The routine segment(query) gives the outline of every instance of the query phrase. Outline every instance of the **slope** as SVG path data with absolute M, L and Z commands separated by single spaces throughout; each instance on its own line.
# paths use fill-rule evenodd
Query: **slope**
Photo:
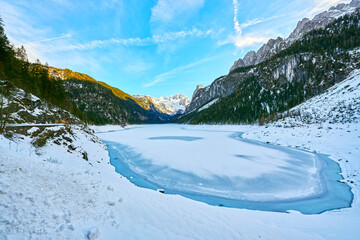
M 2 20 L 0 19 L 0 80 L 4 80 L 9 82 L 28 93 L 32 94 L 44 101 L 52 107 L 56 107 L 74 115 L 81 120 L 95 124 L 116 124 L 125 125 L 131 123 L 147 123 L 158 122 L 167 117 L 167 115 L 146 107 L 140 99 L 136 99 L 126 93 L 103 82 L 97 81 L 88 75 L 72 71 L 68 69 L 61 69 L 34 63 L 29 63 L 27 57 L 25 47 L 15 48 L 10 44 L 4 31 Z M 32 119 L 38 121 L 42 119 Z
M 346 15 L 329 24 L 325 29 L 314 30 L 304 35 L 302 39 L 297 41 L 288 48 L 255 66 L 248 66 L 235 69 L 226 76 L 218 78 L 209 87 L 198 89 L 191 103 L 187 109 L 188 113 L 180 119 L 181 122 L 200 123 L 250 123 L 258 120 L 262 121 L 274 119 L 275 115 L 293 107 L 307 99 L 320 93 L 344 79 L 353 70 L 358 68 L 360 56 L 359 51 L 352 51 L 360 46 L 359 34 L 360 30 L 359 22 L 360 14 L 357 10 L 351 15 Z M 198 109 L 217 98 L 219 100 L 207 108 Z

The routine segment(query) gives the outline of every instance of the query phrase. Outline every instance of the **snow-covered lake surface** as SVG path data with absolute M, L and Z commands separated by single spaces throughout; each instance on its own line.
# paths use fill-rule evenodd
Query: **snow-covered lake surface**
M 289 148 L 272 145 L 242 138 L 242 133 L 236 131 L 207 129 L 199 126 L 177 125 L 145 125 L 129 127 L 123 130 L 97 133 L 99 137 L 107 144 L 111 163 L 115 168 L 117 172 L 126 177 L 137 186 L 153 189 L 164 189 L 167 194 L 177 194 L 213 205 L 271 211 L 281 211 L 294 210 L 310 214 L 320 213 L 329 210 L 347 207 L 351 206 L 353 195 L 349 186 L 341 182 L 340 168 L 338 164 L 330 159 L 325 155 Z

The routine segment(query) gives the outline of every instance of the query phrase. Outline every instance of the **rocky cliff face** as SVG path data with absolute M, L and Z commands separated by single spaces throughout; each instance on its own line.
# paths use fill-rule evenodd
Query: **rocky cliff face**
M 180 118 L 179 122 L 198 124 L 203 123 L 248 123 L 270 121 L 277 117 L 278 113 L 284 112 L 310 98 L 322 93 L 330 87 L 346 78 L 349 73 L 360 67 L 360 41 L 358 37 L 360 33 L 360 11 L 356 11 L 351 14 L 339 18 L 330 23 L 323 29 L 316 29 L 306 34 L 287 48 L 258 64 L 234 69 L 230 73 L 215 80 L 211 85 L 204 88 L 197 88 L 191 103 L 187 108 L 187 113 Z M 277 45 L 276 41 L 272 44 Z
M 303 37 L 307 33 L 315 29 L 322 29 L 330 23 L 338 18 L 347 14 L 350 14 L 360 7 L 360 0 L 354 0 L 348 4 L 340 4 L 326 11 L 315 16 L 312 20 L 305 18 L 300 21 L 294 31 L 290 34 L 288 38 L 284 39 L 280 37 L 276 39 L 271 39 L 258 50 L 257 52 L 253 51 L 248 52 L 243 59 L 238 59 L 230 69 L 230 74 L 226 76 L 218 78 L 209 86 L 201 88 L 197 87 L 193 94 L 192 101 L 186 109 L 186 112 L 191 112 L 216 98 L 225 97 L 231 94 L 237 87 L 247 74 L 255 70 L 251 67 L 263 62 L 276 54 L 289 47 L 295 42 Z M 300 61 L 307 61 L 310 56 L 294 56 L 290 58 L 284 59 L 283 63 L 278 66 L 273 70 L 272 77 L 276 79 L 286 80 L 290 82 L 299 77 L 300 79 L 304 75 L 294 72 Z M 243 70 L 243 73 L 239 73 L 237 70 L 248 66 L 250 68 Z M 315 57 L 313 61 L 317 61 Z
M 193 95 L 193 99 L 186 109 L 186 112 L 191 112 L 201 107 L 214 99 L 219 98 L 225 97 L 231 94 L 241 84 L 243 79 L 245 79 L 254 74 L 258 75 L 259 77 L 263 79 L 263 84 L 266 85 L 266 79 L 269 78 L 284 82 L 286 81 L 290 82 L 295 81 L 299 81 L 304 77 L 305 71 L 298 67 L 302 63 L 311 60 L 315 64 L 318 62 L 315 57 L 313 59 L 311 54 L 301 54 L 297 56 L 292 56 L 284 58 L 273 63 L 271 67 L 267 68 L 259 68 L 254 66 L 247 71 L 241 72 L 234 72 L 231 74 L 221 77 L 217 79 L 209 86 L 195 90 Z M 265 87 L 271 87 L 270 85 Z
M 205 87 L 206 88 L 202 87 L 201 88 L 197 87 L 193 94 L 193 96 L 192 100 L 186 109 L 186 112 L 191 112 L 199 108 L 213 99 L 220 97 L 229 95 L 236 87 L 236 79 L 237 78 L 232 75 L 229 75 L 218 78 L 209 86 Z
M 230 72 L 240 67 L 255 65 L 261 62 L 278 53 L 282 50 L 288 47 L 293 44 L 296 40 L 301 39 L 303 35 L 311 31 L 311 30 L 323 28 L 331 22 L 339 17 L 353 12 L 355 9 L 360 7 L 360 0 L 354 0 L 348 4 L 340 4 L 334 7 L 332 7 L 327 11 L 321 13 L 315 16 L 312 20 L 305 18 L 298 22 L 297 26 L 287 39 L 282 39 L 280 36 L 276 39 L 271 39 L 258 50 L 257 52 L 253 51 L 248 52 L 243 59 L 240 59 L 234 62 L 234 65 L 230 68 Z

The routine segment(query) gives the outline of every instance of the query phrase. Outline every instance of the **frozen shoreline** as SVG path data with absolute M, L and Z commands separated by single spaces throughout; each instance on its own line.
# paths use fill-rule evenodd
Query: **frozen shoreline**
M 320 164 L 316 170 L 318 177 L 311 182 L 319 185 L 314 192 L 307 193 L 302 190 L 298 196 L 287 193 L 282 193 L 283 197 L 279 195 L 276 197 L 266 197 L 266 193 L 262 196 L 258 193 L 248 193 L 249 198 L 244 194 L 237 193 L 236 189 L 231 189 L 233 180 L 226 177 L 226 181 L 220 175 L 213 175 L 212 178 L 217 178 L 218 182 L 211 182 L 212 185 L 206 186 L 207 179 L 200 176 L 175 169 L 165 170 L 172 167 L 162 165 L 154 166 L 150 159 L 144 159 L 145 156 L 140 152 L 134 152 L 135 147 L 116 142 L 117 136 L 117 131 L 112 131 L 107 133 L 103 132 L 98 136 L 106 138 L 105 144 L 107 144 L 110 157 L 110 161 L 115 168 L 117 172 L 126 177 L 133 183 L 138 186 L 148 188 L 155 190 L 160 188 L 165 190 L 166 193 L 173 194 L 179 194 L 186 197 L 213 205 L 270 211 L 279 211 L 296 210 L 303 213 L 312 214 L 319 213 L 330 210 L 351 206 L 353 196 L 349 186 L 340 182 L 344 178 L 339 174 L 341 171 L 338 164 L 324 155 L 302 151 L 302 150 L 270 145 L 257 141 L 244 139 L 237 132 L 225 131 L 232 134 L 228 137 L 258 146 L 258 150 L 270 148 L 278 150 L 287 154 L 292 157 L 297 165 L 303 164 L 294 158 L 304 158 L 309 156 L 314 159 L 314 163 Z M 169 125 L 160 127 L 169 129 L 165 132 L 173 137 L 164 136 L 164 132 L 149 136 L 143 137 L 136 131 L 136 139 L 141 145 L 146 143 L 140 142 L 156 139 L 177 140 L 188 141 L 189 138 L 203 139 L 205 137 L 200 134 L 195 136 L 192 132 L 196 131 L 196 128 L 191 127 L 191 136 L 181 136 L 182 131 L 171 132 L 172 128 L 180 128 L 183 130 L 187 129 L 187 125 Z M 262 181 L 270 187 L 269 182 L 273 181 L 274 176 L 264 180 L 260 178 L 256 181 Z M 157 125 L 142 126 L 140 131 L 148 131 L 143 129 L 153 127 L 158 132 Z M 162 145 L 156 149 L 167 148 L 173 148 L 160 141 Z M 191 179 L 183 184 L 178 183 L 180 179 Z M 226 183 L 230 184 L 230 189 L 222 189 Z M 279 180 L 274 182 L 276 185 L 282 185 L 280 176 Z M 124 138 L 129 141 L 129 130 Z M 235 178 L 236 181 L 244 181 L 244 179 L 239 178 Z M 259 187 L 261 192 L 261 186 L 255 185 L 254 188 Z M 162 175 L 164 171 L 169 177 Z M 185 130 L 183 135 L 189 135 Z M 294 175 L 289 175 L 291 181 Z M 195 183 L 201 182 L 200 187 Z M 207 142 L 211 148 L 213 144 Z M 121 130 L 119 134 L 125 134 Z M 329 166 L 323 169 L 323 165 Z M 185 159 L 178 159 L 179 162 Z M 246 156 L 241 155 L 242 159 Z M 183 148 L 182 151 L 188 151 Z
M 72 127 L 75 138 L 72 144 L 81 150 L 88 152 L 89 160 L 85 161 L 81 154 L 67 152 L 67 147 L 50 143 L 35 154 L 30 138 L 16 138 L 12 142 L 0 136 L 0 195 L 1 199 L 0 210 L 0 239 L 87 239 L 88 233 L 97 233 L 100 239 L 215 239 L 293 239 L 335 240 L 340 239 L 351 240 L 360 235 L 359 173 L 360 169 L 359 124 L 332 124 L 330 129 L 324 124 L 320 130 L 318 123 L 306 126 L 291 128 L 271 126 L 185 126 L 191 129 L 211 129 L 215 131 L 245 132 L 244 137 L 276 145 L 296 147 L 327 154 L 340 164 L 344 180 L 351 186 L 354 197 L 352 207 L 329 211 L 319 214 L 306 215 L 293 210 L 285 213 L 261 211 L 211 206 L 207 204 L 176 195 L 163 194 L 152 190 L 137 187 L 114 171 L 114 167 L 109 162 L 108 152 L 98 138 L 80 131 L 77 126 Z M 99 132 L 120 129 L 123 133 L 142 126 L 128 126 L 124 129 L 120 126 L 93 126 Z M 47 161 L 51 158 L 58 161 Z

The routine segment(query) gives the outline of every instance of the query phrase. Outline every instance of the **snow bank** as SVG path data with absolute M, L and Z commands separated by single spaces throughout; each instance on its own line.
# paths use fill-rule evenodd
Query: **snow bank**
M 352 187 L 355 197 L 352 208 L 336 210 L 317 215 L 304 215 L 297 212 L 281 213 L 234 209 L 212 206 L 174 195 L 168 195 L 155 191 L 136 187 L 125 178 L 120 176 L 108 162 L 109 158 L 103 144 L 91 141 L 95 136 L 80 129 L 74 129 L 75 137 L 73 144 L 88 152 L 89 160 L 87 161 L 77 152 L 68 153 L 66 147 L 49 142 L 47 146 L 36 151 L 28 138 L 20 135 L 10 141 L 0 136 L 0 239 L 87 239 L 91 231 L 101 239 L 260 239 L 353 239 L 360 235 L 359 180 L 359 125 L 332 124 L 332 129 L 324 128 L 318 129 L 319 125 L 293 128 L 242 126 L 195 126 L 190 128 L 228 131 L 244 131 L 246 137 L 276 144 L 305 147 L 328 154 L 341 165 L 345 179 Z M 61 164 L 44 161 L 50 157 L 58 159 Z

